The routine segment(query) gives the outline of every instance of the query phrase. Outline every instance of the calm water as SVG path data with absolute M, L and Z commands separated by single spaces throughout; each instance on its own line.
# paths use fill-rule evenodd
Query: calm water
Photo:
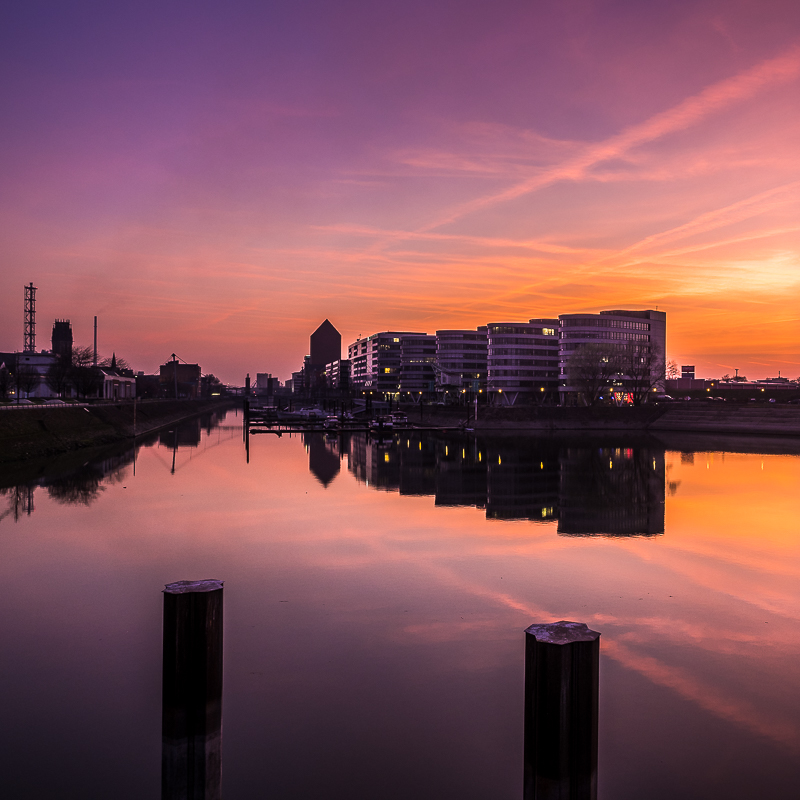
M 161 758 L 161 636 L 163 584 L 180 579 L 219 578 L 225 581 L 223 791 L 229 798 L 522 798 L 523 631 L 530 623 L 572 618 L 601 632 L 599 791 L 600 798 L 797 798 L 800 761 L 800 460 L 792 443 L 727 442 L 726 451 L 688 440 L 666 448 L 643 442 L 398 436 L 389 443 L 350 438 L 252 436 L 247 464 L 240 421 L 231 411 L 226 418 L 186 426 L 139 446 L 134 466 L 132 453 L 108 453 L 102 461 L 40 471 L 6 479 L 0 502 L 0 568 L 2 575 L 0 674 L 0 795 L 11 798 L 159 798 Z

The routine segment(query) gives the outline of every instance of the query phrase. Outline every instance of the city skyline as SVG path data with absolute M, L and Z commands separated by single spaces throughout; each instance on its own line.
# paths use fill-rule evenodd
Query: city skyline
M 800 8 L 790 2 L 661 2 L 631 9 L 630 4 L 582 2 L 556 8 L 519 3 L 404 4 L 403 8 L 312 2 L 270 7 L 244 3 L 212 10 L 177 3 L 158 11 L 143 4 L 99 8 L 82 2 L 5 9 L 3 31 L 4 143 L 0 347 L 21 349 L 23 285 L 38 285 L 37 314 L 42 332 L 56 319 L 71 319 L 76 344 L 91 345 L 93 316 L 98 315 L 100 352 L 122 354 L 135 369 L 154 370 L 174 353 L 233 384 L 261 369 L 286 379 L 307 354 L 308 336 L 326 317 L 341 331 L 343 345 L 379 331 L 453 329 L 612 308 L 659 309 L 669 314 L 667 358 L 697 366 L 698 375 L 746 374 L 750 379 L 800 375 L 800 164 Z

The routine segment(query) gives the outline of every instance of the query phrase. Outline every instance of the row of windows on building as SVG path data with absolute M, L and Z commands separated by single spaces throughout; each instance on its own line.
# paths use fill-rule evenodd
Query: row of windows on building
M 620 328 L 633 330 L 646 331 L 650 331 L 650 323 L 604 317 L 598 317 L 593 319 L 579 318 L 569 318 L 562 321 L 562 328 L 579 327 L 601 327 Z

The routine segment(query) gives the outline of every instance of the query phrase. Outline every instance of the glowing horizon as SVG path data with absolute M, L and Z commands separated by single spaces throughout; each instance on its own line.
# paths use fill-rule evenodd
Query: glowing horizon
M 800 376 L 800 8 L 792 2 L 657 2 L 637 9 L 618 2 L 580 2 L 557 8 L 512 1 L 495 4 L 409 3 L 395 9 L 358 1 L 332 6 L 311 0 L 282 8 L 239 2 L 225 9 L 135 4 L 98 9 L 85 2 L 5 11 L 2 33 L 4 124 L 0 298 L 0 351 L 22 348 L 23 285 L 37 285 L 37 347 L 47 347 L 53 319 L 70 318 L 77 344 L 91 344 L 93 315 L 99 315 L 99 351 L 123 355 L 134 368 L 153 372 L 172 352 L 229 382 L 242 383 L 246 372 L 270 372 L 284 379 L 301 366 L 311 332 L 328 317 L 347 343 L 380 330 L 441 330 L 586 311 L 656 308 L 667 312 L 667 358 L 697 366 L 698 377 L 718 377 L 735 369 L 751 379 Z

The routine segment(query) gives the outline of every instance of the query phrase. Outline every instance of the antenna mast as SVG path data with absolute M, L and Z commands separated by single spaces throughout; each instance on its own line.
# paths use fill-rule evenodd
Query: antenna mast
M 25 291 L 24 312 L 24 352 L 35 352 L 35 294 L 37 289 L 32 282 L 29 285 L 24 287 Z

